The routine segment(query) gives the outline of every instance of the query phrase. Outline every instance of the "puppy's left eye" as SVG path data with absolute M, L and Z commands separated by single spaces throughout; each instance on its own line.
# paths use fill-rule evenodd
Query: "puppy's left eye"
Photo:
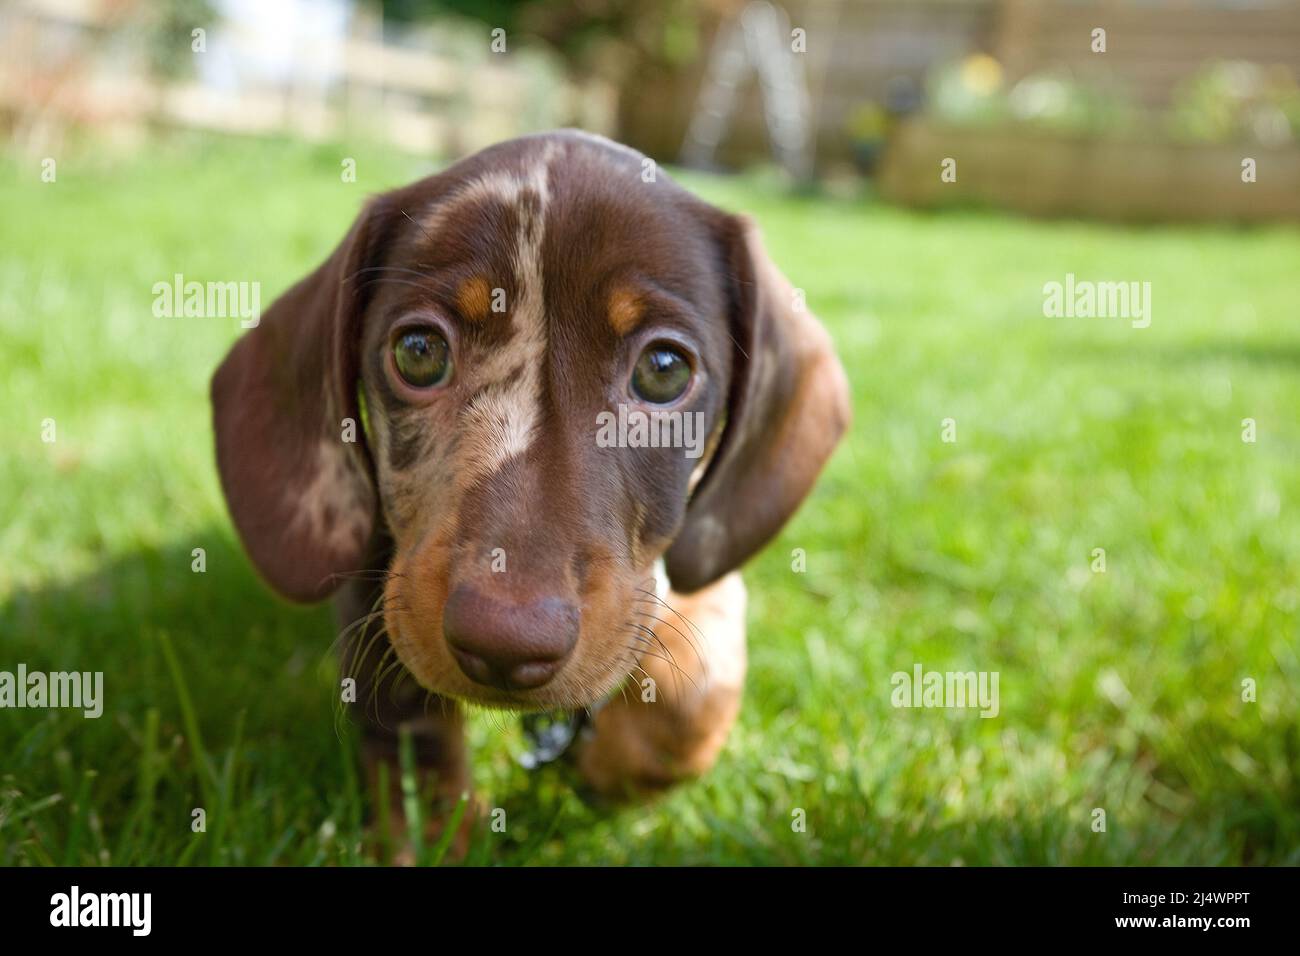
M 649 347 L 641 354 L 634 368 L 631 383 L 633 393 L 641 400 L 655 404 L 667 404 L 681 396 L 690 384 L 692 370 L 689 362 L 681 352 L 669 345 L 657 344 Z

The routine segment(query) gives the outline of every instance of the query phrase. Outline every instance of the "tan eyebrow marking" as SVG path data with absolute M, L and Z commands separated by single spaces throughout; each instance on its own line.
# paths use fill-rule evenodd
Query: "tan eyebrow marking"
M 621 336 L 627 335 L 638 326 L 644 314 L 643 303 L 639 294 L 624 287 L 615 288 L 609 299 L 607 316 L 610 326 Z
M 491 290 L 487 281 L 481 276 L 476 276 L 462 282 L 458 290 L 457 299 L 458 308 L 465 319 L 471 321 L 482 321 L 488 317 L 490 306 Z

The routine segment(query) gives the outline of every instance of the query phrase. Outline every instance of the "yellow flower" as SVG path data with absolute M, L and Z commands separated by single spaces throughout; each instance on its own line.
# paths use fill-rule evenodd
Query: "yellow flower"
M 985 54 L 975 54 L 966 58 L 961 64 L 961 78 L 964 85 L 973 92 L 983 95 L 991 94 L 1001 86 L 1003 70 L 997 60 Z

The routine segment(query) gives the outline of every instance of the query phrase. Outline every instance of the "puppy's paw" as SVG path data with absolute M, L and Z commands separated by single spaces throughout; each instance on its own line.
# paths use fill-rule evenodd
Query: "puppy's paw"
M 581 779 L 578 794 L 592 806 L 605 807 L 652 799 L 675 785 L 700 777 L 712 766 L 724 744 L 736 709 L 730 700 L 705 701 L 688 714 L 672 708 L 617 698 L 599 711 L 576 743 L 570 758 Z
M 744 636 L 745 589 L 738 574 L 733 573 L 693 595 L 670 594 L 654 608 L 653 625 L 656 653 L 647 654 L 638 665 L 639 679 L 597 711 L 576 744 L 572 757 L 589 795 L 603 802 L 617 803 L 653 797 L 672 786 L 702 775 L 715 763 L 740 709 L 747 661 Z

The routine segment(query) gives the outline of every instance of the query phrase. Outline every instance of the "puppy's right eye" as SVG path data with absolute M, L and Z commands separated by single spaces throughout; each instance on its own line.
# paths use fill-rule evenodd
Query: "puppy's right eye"
M 449 344 L 441 333 L 431 328 L 405 330 L 393 343 L 394 360 L 398 373 L 406 383 L 416 388 L 431 388 L 445 383 L 450 377 L 452 366 Z

